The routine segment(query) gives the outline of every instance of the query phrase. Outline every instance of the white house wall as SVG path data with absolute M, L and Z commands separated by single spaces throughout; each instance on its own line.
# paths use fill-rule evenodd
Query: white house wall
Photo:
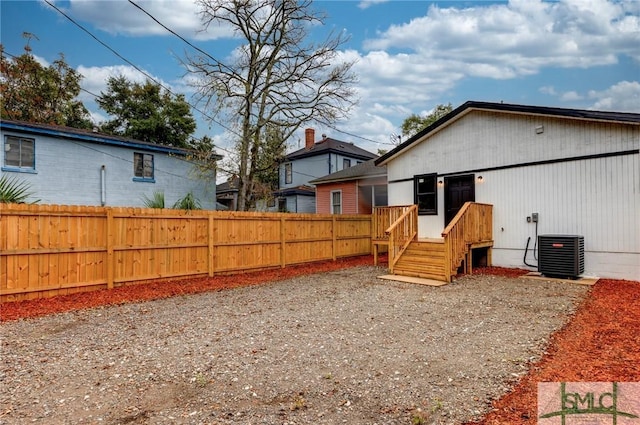
M 640 126 L 482 112 L 475 111 L 438 132 L 425 142 L 418 144 L 387 164 L 390 205 L 413 204 L 413 175 L 435 173 L 441 175 L 470 174 L 483 175 L 483 182 L 475 185 L 475 201 L 493 205 L 494 265 L 524 268 L 523 258 L 527 239 L 531 237 L 527 263 L 538 264 L 532 253 L 536 237 L 536 225 L 526 220 L 534 212 L 539 214 L 537 234 L 577 234 L 585 237 L 585 274 L 640 280 L 640 155 L 632 152 L 640 148 Z M 444 225 L 444 187 L 438 187 L 438 216 L 419 216 L 419 237 L 439 237 Z M 535 129 L 541 125 L 544 131 L 538 134 Z
M 16 135 L 35 139 L 36 173 L 2 171 L 1 173 L 11 175 L 30 184 L 35 197 L 44 204 L 91 205 L 101 205 L 101 167 L 105 165 L 106 206 L 143 206 L 143 196 L 152 197 L 155 190 L 164 192 L 166 205 L 170 207 L 191 190 L 204 209 L 215 209 L 215 178 L 209 180 L 200 175 L 194 166 L 180 157 L 155 152 L 60 139 L 37 135 L 26 135 L 13 131 L 2 131 L 2 139 L 6 135 Z M 155 182 L 134 182 L 133 152 L 151 153 L 154 157 L 154 172 Z M 0 163 L 5 163 L 2 156 Z

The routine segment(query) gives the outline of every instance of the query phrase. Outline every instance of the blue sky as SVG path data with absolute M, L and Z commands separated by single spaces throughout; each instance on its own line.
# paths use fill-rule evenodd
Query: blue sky
M 316 127 L 316 133 L 351 142 L 371 151 L 390 148 L 391 134 L 399 134 L 402 121 L 412 113 L 426 114 L 438 104 L 450 103 L 455 107 L 469 100 L 488 101 L 585 109 L 640 112 L 640 1 L 574 0 L 548 2 L 535 0 L 491 1 L 315 1 L 313 7 L 328 14 L 324 27 L 313 28 L 312 36 L 325 36 L 329 30 L 344 31 L 351 36 L 340 52 L 339 58 L 357 61 L 353 69 L 358 76 L 357 92 L 360 104 L 351 111 L 349 119 L 336 123 L 335 128 Z M 122 74 L 133 80 L 144 82 L 144 76 L 43 1 L 2 1 L 0 5 L 1 40 L 7 54 L 22 55 L 25 42 L 22 33 L 29 32 L 38 37 L 29 42 L 34 54 L 42 63 L 51 63 L 63 52 L 66 61 L 83 75 L 83 88 L 97 94 L 104 89 L 108 76 Z M 193 90 L 186 82 L 185 70 L 180 63 L 186 52 L 194 53 L 189 46 L 165 30 L 126 0 L 49 0 L 103 42 L 176 93 L 183 93 L 191 102 Z M 216 58 L 225 60 L 237 44 L 228 29 L 220 28 L 203 33 L 194 2 L 190 0 L 134 0 L 164 24 Z M 197 136 L 208 134 L 222 149 L 231 147 L 232 139 L 221 126 L 208 123 L 195 111 L 198 122 Z M 97 121 L 107 118 L 96 106 L 91 95 L 84 92 L 81 97 Z M 299 147 L 297 139 L 290 141 L 290 150 Z

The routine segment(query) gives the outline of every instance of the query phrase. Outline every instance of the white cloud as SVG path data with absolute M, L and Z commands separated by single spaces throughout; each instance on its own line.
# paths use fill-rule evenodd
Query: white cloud
M 588 94 L 588 98 L 597 100 L 593 104 L 590 109 L 599 110 L 609 110 L 623 112 L 640 112 L 640 83 L 637 81 L 621 81 L 605 90 L 601 91 L 590 90 Z
M 195 1 L 191 0 L 138 0 L 134 2 L 144 10 L 143 11 L 126 1 L 71 0 L 68 8 L 59 7 L 75 19 L 90 22 L 98 28 L 108 33 L 135 36 L 163 35 L 170 36 L 169 32 L 157 23 L 144 12 L 146 11 L 164 25 L 187 39 L 207 40 L 232 37 L 233 33 L 229 27 L 210 25 L 206 32 L 201 32 L 202 26 L 199 14 L 200 10 Z
M 564 93 L 560 96 L 560 100 L 564 102 L 572 102 L 584 99 L 584 96 L 583 96 L 579 94 L 575 91 L 569 91 Z
M 361 100 L 359 109 L 351 116 L 349 132 L 386 142 L 391 132 L 398 132 L 400 123 L 414 111 L 423 111 L 449 101 L 448 97 L 463 81 L 478 78 L 501 80 L 527 77 L 549 68 L 588 68 L 598 66 L 616 65 L 624 55 L 640 63 L 640 2 L 614 2 L 603 0 L 570 0 L 555 2 L 536 0 L 512 0 L 506 4 L 482 4 L 465 8 L 443 1 L 444 7 L 431 6 L 425 15 L 414 18 L 407 22 L 394 24 L 364 42 L 364 52 L 346 51 L 341 59 L 358 59 L 354 69 L 359 78 L 358 92 Z M 599 100 L 593 107 L 608 108 L 629 108 L 634 98 L 627 99 L 618 87 L 614 86 L 603 92 L 593 92 L 588 97 Z M 587 95 L 571 90 L 547 85 L 540 88 L 539 92 L 553 96 L 564 102 L 582 103 Z M 365 9 L 374 3 L 362 1 L 358 6 Z M 629 95 L 635 86 L 627 86 Z
M 507 4 L 462 8 L 450 7 L 442 8 L 431 6 L 425 16 L 416 18 L 405 24 L 393 25 L 376 37 L 365 42 L 365 48 L 372 50 L 399 49 L 426 62 L 441 64 L 448 63 L 455 70 L 468 75 L 495 78 L 509 78 L 536 73 L 543 67 L 586 67 L 617 63 L 618 57 L 622 55 L 638 58 L 640 39 L 640 18 L 627 14 L 638 6 L 599 0 L 587 2 L 580 0 L 555 3 L 530 0 L 513 0 Z
M 384 3 L 385 3 L 391 0 L 363 0 L 359 2 L 358 7 L 359 8 L 363 10 L 368 8 L 377 4 Z

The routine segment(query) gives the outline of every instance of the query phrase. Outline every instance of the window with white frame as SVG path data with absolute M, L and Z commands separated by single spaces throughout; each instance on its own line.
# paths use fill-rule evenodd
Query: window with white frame
M 340 191 L 332 191 L 331 194 L 331 210 L 332 214 L 341 214 L 342 212 L 342 192 Z
M 351 160 L 347 158 L 343 158 L 343 169 L 350 168 L 351 166 Z
M 13 136 L 6 136 L 4 143 L 4 161 L 3 168 L 19 170 L 35 170 L 35 139 Z
M 154 181 L 154 158 L 152 154 L 147 154 L 134 152 L 134 180 Z

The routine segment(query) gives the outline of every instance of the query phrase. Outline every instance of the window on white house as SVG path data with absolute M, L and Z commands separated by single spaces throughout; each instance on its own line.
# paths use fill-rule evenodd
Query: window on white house
M 437 215 L 437 174 L 434 174 L 418 175 L 414 177 L 414 201 L 418 206 L 418 215 Z
M 12 136 L 6 136 L 4 143 L 4 166 L 10 169 L 29 170 L 35 170 L 35 139 Z
M 292 182 L 292 163 L 286 163 L 285 166 L 285 184 L 291 184 Z
M 134 180 L 153 181 L 154 179 L 154 158 L 152 154 L 134 153 Z
M 351 160 L 346 158 L 344 158 L 343 161 L 343 169 L 350 168 L 351 166 Z
M 331 194 L 331 210 L 332 214 L 341 214 L 342 212 L 342 192 L 340 191 L 332 191 Z

